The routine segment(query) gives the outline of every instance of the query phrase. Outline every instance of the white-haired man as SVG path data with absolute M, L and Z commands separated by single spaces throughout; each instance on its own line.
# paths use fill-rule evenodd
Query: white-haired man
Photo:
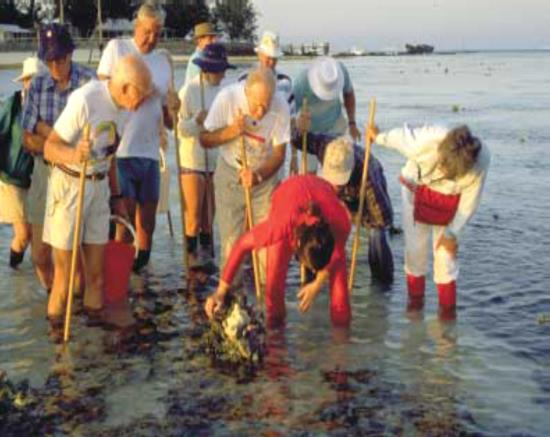
M 95 321 L 100 315 L 103 303 L 103 279 L 104 249 L 108 239 L 110 208 L 110 198 L 112 194 L 114 211 L 123 214 L 124 208 L 120 201 L 116 170 L 116 159 L 109 160 L 118 145 L 116 131 L 122 127 L 128 114 L 123 110 L 136 111 L 151 92 L 151 79 L 147 66 L 139 57 L 130 55 L 119 60 L 108 81 L 93 81 L 74 92 L 69 98 L 67 105 L 59 117 L 46 141 L 44 148 L 44 157 L 54 165 L 50 178 L 47 196 L 43 240 L 53 248 L 54 276 L 52 291 L 49 299 L 47 312 L 50 322 L 55 326 L 62 324 L 67 295 L 79 189 L 79 179 L 83 161 L 88 161 L 86 177 L 87 181 L 83 198 L 81 244 L 86 286 L 84 297 L 84 308 L 90 318 Z M 90 131 L 90 137 L 86 138 L 86 129 Z
M 97 71 L 99 78 L 107 78 L 111 75 L 117 60 L 126 55 L 131 54 L 140 56 L 149 68 L 155 91 L 139 109 L 131 114 L 123 132 L 117 155 L 117 165 L 121 190 L 131 221 L 135 224 L 139 248 L 138 256 L 134 265 L 134 270 L 138 271 L 148 263 L 151 249 L 160 189 L 159 150 L 163 120 L 166 127 L 171 128 L 170 112 L 177 113 L 180 104 L 176 94 L 170 91 L 171 69 L 167 56 L 155 50 L 164 24 L 164 15 L 159 9 L 146 3 L 138 9 L 135 21 L 133 39 L 116 39 L 109 41 L 102 55 Z
M 254 223 L 267 216 L 271 194 L 278 182 L 278 172 L 285 159 L 286 144 L 290 139 L 290 117 L 288 105 L 276 91 L 275 79 L 271 70 L 259 68 L 252 71 L 245 82 L 238 82 L 221 90 L 216 97 L 204 122 L 205 130 L 199 135 L 202 146 L 208 148 L 221 147 L 214 176 L 215 198 L 221 242 L 221 264 L 224 265 L 234 243 L 244 230 L 245 203 L 241 185 L 251 186 L 253 217 Z M 241 140 L 245 144 L 249 168 L 249 172 L 242 169 Z

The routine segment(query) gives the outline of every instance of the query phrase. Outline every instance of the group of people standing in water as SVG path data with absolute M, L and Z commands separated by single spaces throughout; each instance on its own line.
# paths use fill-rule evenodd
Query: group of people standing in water
M 71 61 L 75 46 L 66 28 L 54 23 L 41 28 L 38 57 L 25 60 L 21 77 L 25 89 L 4 103 L 1 114 L 0 219 L 14 225 L 9 264 L 17 269 L 29 241 L 38 279 L 49 294 L 47 317 L 54 326 L 64 318 L 79 193 L 79 176 L 84 170 L 87 183 L 83 198 L 79 279 L 85 315 L 92 321 L 102 321 L 105 246 L 109 238 L 109 219 L 111 212 L 129 218 L 137 232 L 138 253 L 133 268 L 137 274 L 149 264 L 160 188 L 159 155 L 166 129 L 176 131 L 179 185 L 182 192 L 185 242 L 189 270 L 206 275 L 215 271 L 213 223 L 218 227 L 220 279 L 217 290 L 208 297 L 204 309 L 210 318 L 223 304 L 226 295 L 242 285 L 241 265 L 246 254 L 253 253 L 257 284 L 263 291 L 269 325 L 278 325 L 285 320 L 285 282 L 289 264 L 295 255 L 308 274 L 298 293 L 300 311 L 307 311 L 326 283 L 330 291 L 330 317 L 335 326 L 348 326 L 351 320 L 346 248 L 353 214 L 369 232 L 369 262 L 373 279 L 387 283 L 393 282 L 394 264 L 387 233 L 393 226 L 393 210 L 382 165 L 373 155 L 369 157 L 364 203 L 359 200 L 365 154 L 356 117 L 356 97 L 349 72 L 343 63 L 327 56 L 315 59 L 293 80 L 276 66 L 282 55 L 278 34 L 266 30 L 255 47 L 259 62 L 229 85 L 224 79 L 226 71 L 234 68 L 211 23 L 198 23 L 193 31 L 197 49 L 189 60 L 184 84 L 178 93 L 174 88 L 174 73 L 169 54 L 156 48 L 163 26 L 163 13 L 146 3 L 137 10 L 133 38 L 112 40 L 106 45 L 96 72 Z M 422 309 L 431 240 L 433 257 L 433 272 L 442 317 L 455 317 L 458 270 L 457 252 L 462 231 L 479 206 L 490 158 L 488 148 L 465 126 L 450 128 L 428 125 L 417 127 L 405 126 L 382 132 L 373 124 L 363 134 L 368 142 L 400 152 L 407 159 L 399 177 L 402 197 L 402 223 L 405 240 L 405 272 L 410 308 Z M 128 239 L 122 227 L 115 232 L 118 240 Z

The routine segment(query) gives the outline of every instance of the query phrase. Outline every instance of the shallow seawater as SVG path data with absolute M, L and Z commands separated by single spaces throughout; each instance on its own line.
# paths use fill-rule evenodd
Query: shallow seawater
M 547 435 L 550 428 L 550 324 L 537 324 L 538 315 L 550 313 L 550 129 L 547 124 L 550 117 L 550 53 L 481 53 L 449 56 L 368 58 L 346 60 L 357 94 L 359 120 L 366 120 L 369 98 L 377 96 L 377 121 L 381 128 L 408 123 L 440 121 L 452 125 L 465 122 L 491 147 L 492 162 L 482 204 L 461 241 L 458 316 L 455 323 L 441 323 L 436 314 L 437 299 L 433 284 L 428 280 L 426 307 L 422 313 L 407 313 L 403 271 L 403 237 L 399 234 L 391 240 L 396 266 L 395 283 L 387 289 L 371 282 L 363 244 L 355 289 L 352 296 L 353 322 L 349 333 L 333 330 L 329 322 L 327 294 L 323 292 L 308 315 L 300 315 L 297 308 L 298 271 L 293 265 L 287 284 L 288 321 L 284 329 L 269 332 L 266 364 L 252 378 L 216 370 L 201 351 L 199 336 L 205 325 L 200 306 L 208 291 L 188 291 L 181 263 L 179 207 L 174 177 L 170 196 L 175 238 L 170 237 L 165 217 L 159 216 L 151 265 L 143 275 L 131 277 L 132 304 L 143 322 L 132 341 L 125 341 L 119 333 L 86 327 L 77 315 L 71 343 L 66 349 L 49 340 L 44 316 L 46 296 L 39 288 L 27 256 L 19 272 L 7 269 L 10 228 L 0 226 L 0 365 L 12 382 L 28 378 L 33 387 L 42 387 L 51 395 L 46 409 L 50 432 L 90 435 L 255 434 L 430 434 Z M 384 164 L 399 226 L 400 203 L 397 173 L 404 160 L 399 155 L 375 147 L 373 152 Z M 16 71 L 0 71 L 0 99 L 15 89 L 9 80 Z M 295 76 L 305 63 L 281 62 L 281 70 Z

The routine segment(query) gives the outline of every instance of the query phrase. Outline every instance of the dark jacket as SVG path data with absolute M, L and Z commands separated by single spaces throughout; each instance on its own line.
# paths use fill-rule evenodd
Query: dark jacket
M 369 160 L 365 203 L 362 215 L 362 223 L 367 226 L 375 228 L 385 228 L 393 225 L 393 209 L 387 189 L 387 184 L 382 165 L 372 154 Z M 352 213 L 356 213 L 359 208 L 359 195 L 364 158 L 364 149 L 355 144 L 354 149 L 355 164 L 348 183 L 342 192 L 338 195 Z M 308 153 L 315 155 L 322 164 L 327 145 L 339 135 L 307 133 L 307 147 Z M 301 151 L 302 136 L 296 129 L 292 137 L 292 146 Z
M 32 155 L 23 149 L 23 130 L 20 122 L 22 109 L 21 92 L 17 91 L 11 97 L 6 100 L 0 108 L 0 180 L 8 184 L 14 185 L 21 188 L 29 188 L 31 181 L 31 176 L 34 163 Z

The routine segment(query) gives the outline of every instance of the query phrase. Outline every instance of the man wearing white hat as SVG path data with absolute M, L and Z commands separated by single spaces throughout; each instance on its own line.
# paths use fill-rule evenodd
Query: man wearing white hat
M 263 34 L 257 47 L 254 49 L 258 56 L 260 66 L 272 70 L 276 78 L 276 91 L 281 94 L 288 103 L 290 109 L 291 117 L 293 117 L 295 112 L 294 107 L 294 96 L 292 86 L 292 79 L 287 75 L 280 72 L 276 68 L 278 60 L 284 55 L 280 47 L 280 39 L 277 33 L 267 30 Z M 249 73 L 245 73 L 239 77 L 239 81 L 245 81 Z
M 23 130 L 21 126 L 21 116 L 23 104 L 32 79 L 36 75 L 47 71 L 44 65 L 36 56 L 24 59 L 22 73 L 12 81 L 22 84 L 22 90 L 16 92 L 6 100 L 0 109 L 0 196 L 2 207 L 0 211 L 0 222 L 12 223 L 14 235 L 10 247 L 10 267 L 15 268 L 22 262 L 25 250 L 30 240 L 30 227 L 25 216 L 25 205 L 27 194 L 31 181 L 31 175 L 34 163 L 32 155 L 23 148 Z
M 295 81 L 293 89 L 295 100 L 296 111 L 301 111 L 305 99 L 307 99 L 307 111 L 302 111 L 301 116 L 311 119 L 311 132 L 340 135 L 349 133 L 355 141 L 360 138 L 360 133 L 357 128 L 355 114 L 355 94 L 349 74 L 345 66 L 331 57 L 320 57 L 315 60 L 306 70 L 302 71 Z M 316 157 L 310 156 L 307 164 L 316 163 Z M 342 97 L 347 118 L 343 114 L 340 96 Z M 310 165 L 309 170 L 316 169 Z

